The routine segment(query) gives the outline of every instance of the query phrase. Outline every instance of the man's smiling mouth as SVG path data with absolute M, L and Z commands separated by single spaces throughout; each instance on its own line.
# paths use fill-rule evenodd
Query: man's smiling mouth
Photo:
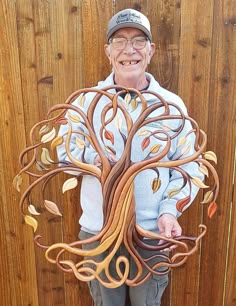
M 134 65 L 135 65 L 139 63 L 141 61 L 122 61 L 120 62 L 123 66 Z

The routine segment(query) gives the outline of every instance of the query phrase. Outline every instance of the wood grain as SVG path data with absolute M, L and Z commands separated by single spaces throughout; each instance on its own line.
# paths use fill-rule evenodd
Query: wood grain
M 234 0 L 205 1 L 171 0 L 114 0 L 51 0 L 1 0 L 0 5 L 0 135 L 1 139 L 0 170 L 0 241 L 1 245 L 0 266 L 0 304 L 4 306 L 22 306 L 69 305 L 88 306 L 92 304 L 87 285 L 79 282 L 71 275 L 65 275 L 47 262 L 41 250 L 33 245 L 31 229 L 24 224 L 18 209 L 19 194 L 12 189 L 12 180 L 18 170 L 18 155 L 28 142 L 29 132 L 34 123 L 44 118 L 49 108 L 58 103 L 62 103 L 70 93 L 79 88 L 92 86 L 107 76 L 112 70 L 103 51 L 106 35 L 107 23 L 112 15 L 122 9 L 129 7 L 139 10 L 149 17 L 152 27 L 153 40 L 156 44 L 156 52 L 148 70 L 159 80 L 160 84 L 180 95 L 186 104 L 190 114 L 208 134 L 208 149 L 216 152 L 218 157 L 217 169 L 221 183 L 221 190 L 218 202 L 219 208 L 216 216 L 209 220 L 205 208 L 200 205 L 201 194 L 190 208 L 180 218 L 184 233 L 191 235 L 197 232 L 197 225 L 203 221 L 208 227 L 208 232 L 202 243 L 201 252 L 190 259 L 185 266 L 172 272 L 170 285 L 163 298 L 162 306 L 181 306 L 185 305 L 204 306 L 236 306 L 235 286 L 236 280 L 235 249 L 236 234 L 235 211 L 236 203 L 235 178 L 236 120 L 236 88 L 235 83 L 236 55 L 236 9 Z M 81 212 L 79 205 L 79 187 L 60 197 L 58 192 L 65 177 L 59 177 L 50 187 L 47 193 L 48 197 L 52 196 L 66 213 L 63 220 L 47 218 L 40 229 L 46 242 L 69 241 L 77 239 L 79 230 L 78 221 Z M 42 210 L 39 191 L 32 200 Z M 26 177 L 23 185 L 27 184 Z

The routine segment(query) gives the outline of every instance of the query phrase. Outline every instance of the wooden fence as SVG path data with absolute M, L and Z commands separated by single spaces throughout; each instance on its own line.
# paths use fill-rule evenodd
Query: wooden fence
M 153 39 L 158 47 L 149 70 L 165 87 L 177 93 L 184 99 L 190 114 L 208 134 L 208 149 L 216 152 L 218 157 L 217 169 L 221 183 L 217 214 L 210 221 L 206 215 L 206 210 L 200 203 L 200 196 L 180 219 L 184 232 L 189 235 L 198 233 L 198 224 L 203 223 L 208 227 L 208 235 L 204 239 L 199 253 L 191 257 L 184 267 L 171 271 L 171 283 L 163 299 L 163 306 L 236 306 L 236 209 L 235 175 L 236 119 L 236 87 L 235 83 L 236 59 L 236 0 L 125 0 L 0 0 L 0 126 L 1 144 L 0 167 L 0 253 L 0 306 L 43 306 L 66 305 L 87 306 L 92 305 L 86 285 L 77 281 L 73 276 L 64 274 L 47 262 L 41 249 L 34 246 L 32 229 L 24 224 L 18 208 L 19 194 L 12 188 L 12 180 L 19 169 L 17 160 L 20 152 L 29 141 L 29 132 L 33 124 L 43 119 L 50 106 L 63 102 L 70 93 L 77 89 L 94 85 L 109 74 L 110 67 L 103 51 L 107 23 L 110 17 L 120 9 L 130 7 L 140 10 L 148 16 L 152 25 Z M 60 223 L 56 218 L 47 219 L 42 230 L 43 237 L 49 241 L 60 241 L 62 236 L 67 241 L 75 241 L 78 232 L 79 198 L 78 188 L 62 198 L 69 212 Z M 52 186 L 51 192 L 57 197 L 59 183 Z

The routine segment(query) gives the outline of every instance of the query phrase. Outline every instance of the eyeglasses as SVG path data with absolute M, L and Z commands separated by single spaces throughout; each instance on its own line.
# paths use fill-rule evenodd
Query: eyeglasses
M 109 40 L 109 41 L 112 45 L 114 49 L 118 50 L 122 50 L 125 49 L 129 41 L 131 42 L 132 46 L 135 50 L 139 50 L 143 49 L 146 45 L 148 38 L 146 37 L 140 36 L 142 37 L 135 37 L 131 39 L 123 38 L 125 37 L 114 37 Z

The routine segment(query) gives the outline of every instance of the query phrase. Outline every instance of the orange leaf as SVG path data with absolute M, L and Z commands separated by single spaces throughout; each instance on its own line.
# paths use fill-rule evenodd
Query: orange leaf
M 58 118 L 55 122 L 55 124 L 64 125 L 66 125 L 68 122 L 66 118 L 62 117 L 63 118 Z
M 190 196 L 187 197 L 178 201 L 176 205 L 177 210 L 180 212 L 182 212 L 185 206 L 189 203 L 191 198 L 190 197 Z
M 60 216 L 62 216 L 62 215 L 59 210 L 57 206 L 54 202 L 48 200 L 44 200 L 44 204 L 46 208 L 50 213 Z
M 111 142 L 114 146 L 114 137 L 113 133 L 107 130 L 106 129 L 104 134 L 106 139 L 111 141 Z
M 145 137 L 142 142 L 141 146 L 143 151 L 144 151 L 145 147 L 146 149 L 147 147 L 150 143 L 150 137 Z
M 208 217 L 211 218 L 212 218 L 212 217 L 215 213 L 217 209 L 217 205 L 216 202 L 213 202 L 209 205 L 208 210 Z

